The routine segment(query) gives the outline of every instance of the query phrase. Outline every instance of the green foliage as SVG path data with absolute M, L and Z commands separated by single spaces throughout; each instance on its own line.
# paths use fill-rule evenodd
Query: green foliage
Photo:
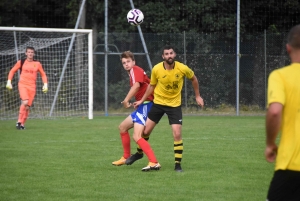
M 66 1 L 49 0 L 45 1 L 29 0 L 16 0 L 12 1 L 6 0 L 0 0 L 0 13 L 2 19 L 0 22 L 0 26 L 10 26 L 10 27 L 14 26 L 19 27 L 39 27 L 58 28 L 63 27 L 63 28 L 67 27 L 67 22 L 68 18 L 65 17 L 66 12 L 69 12 L 69 10 L 66 10 Z
M 28 10 L 32 10 L 31 6 L 36 3 L 36 0 L 16 0 L 12 1 L 8 0 L 1 0 L 0 3 L 0 14 L 1 18 L 0 22 L 0 26 L 31 26 L 35 25 L 31 22 L 29 15 L 24 11 Z M 5 14 L 3 13 L 11 13 L 9 14 L 3 15 Z
M 210 33 L 221 32 L 230 38 L 235 38 L 237 6 L 237 1 L 201 0 L 203 1 L 191 0 L 180 1 L 178 0 L 168 0 L 152 1 L 140 0 L 134 2 L 134 6 L 142 10 L 145 16 L 145 19 L 142 26 L 144 32 L 151 33 L 175 32 L 180 33 L 184 31 L 189 32 L 201 32 Z M 63 27 L 74 27 L 77 19 L 81 1 L 76 0 L 64 1 L 59 1 L 51 0 L 47 1 L 25 0 L 18 0 L 12 1 L 4 0 L 0 2 L 0 26 L 33 26 L 38 25 L 44 27 L 62 27 L 61 25 L 53 26 L 62 16 L 64 23 Z M 281 1 L 253 0 L 251 1 L 241 1 L 240 5 L 241 9 L 240 13 L 241 19 L 241 33 L 254 32 L 262 32 L 266 29 L 272 29 L 276 27 L 276 30 L 281 31 L 289 29 L 295 22 L 299 22 L 299 16 L 300 2 L 296 0 Z M 108 32 L 137 32 L 136 27 L 129 26 L 126 20 L 127 13 L 131 8 L 129 1 L 110 0 L 108 3 Z M 92 28 L 97 24 L 98 30 L 104 30 L 104 20 L 105 16 L 104 5 L 104 1 L 90 0 L 86 2 L 86 28 Z
M 121 102 L 123 101 L 127 94 L 130 88 L 128 80 L 123 80 L 111 85 L 110 83 L 109 88 L 109 93 L 108 97 L 110 102 L 110 107 L 114 108 L 115 109 L 122 107 Z

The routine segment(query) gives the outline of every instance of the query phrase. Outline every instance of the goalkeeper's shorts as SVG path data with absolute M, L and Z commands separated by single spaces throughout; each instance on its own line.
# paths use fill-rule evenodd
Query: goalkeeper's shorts
M 36 90 L 32 87 L 31 87 L 24 85 L 19 84 L 18 87 L 21 101 L 28 100 L 28 104 L 26 105 L 30 106 L 32 105 L 36 92 Z
M 153 102 L 151 101 L 145 101 L 143 104 L 139 105 L 137 109 L 135 111 L 131 113 L 131 118 L 132 116 L 133 123 L 138 123 L 142 125 L 145 125 L 146 120 L 148 116 L 148 112 L 149 112 L 153 104 Z

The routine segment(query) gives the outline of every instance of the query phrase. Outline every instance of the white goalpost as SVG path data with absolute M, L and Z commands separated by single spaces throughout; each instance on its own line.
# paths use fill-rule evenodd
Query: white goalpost
M 18 117 L 20 102 L 18 86 L 19 73 L 16 73 L 12 81 L 13 90 L 6 90 L 5 87 L 9 71 L 15 64 L 19 60 L 25 58 L 25 50 L 28 45 L 34 47 L 36 51 L 35 58 L 41 62 L 48 78 L 48 86 L 49 90 L 47 94 L 43 94 L 41 89 L 43 84 L 40 76 L 38 76 L 36 94 L 33 104 L 30 111 L 29 118 L 49 118 L 79 116 L 93 119 L 93 66 L 92 29 L 63 29 L 41 28 L 5 27 L 0 27 L 0 71 L 1 69 L 0 81 L 2 88 L 0 95 L 0 120 L 15 119 Z

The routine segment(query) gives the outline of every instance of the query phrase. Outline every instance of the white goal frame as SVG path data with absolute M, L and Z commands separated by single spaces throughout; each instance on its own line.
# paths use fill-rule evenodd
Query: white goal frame
M 24 27 L 0 27 L 0 31 L 17 31 L 38 32 L 50 32 L 73 33 L 72 39 L 71 41 L 69 50 L 66 57 L 62 72 L 61 71 L 60 79 L 60 83 L 63 78 L 64 74 L 64 71 L 68 62 L 69 56 L 71 50 L 72 44 L 77 33 L 83 33 L 88 34 L 88 52 L 85 53 L 88 54 L 88 117 L 89 119 L 93 119 L 93 46 L 92 29 L 73 29 L 51 28 L 46 28 Z M 57 97 L 58 93 L 60 89 L 60 84 L 58 84 L 58 86 L 56 90 L 56 92 L 49 116 L 51 117 L 53 108 L 55 107 L 55 101 Z

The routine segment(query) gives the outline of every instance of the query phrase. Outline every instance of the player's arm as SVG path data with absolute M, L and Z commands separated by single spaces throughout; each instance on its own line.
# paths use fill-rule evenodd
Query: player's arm
M 48 89 L 48 82 L 46 74 L 44 70 L 43 69 L 42 65 L 40 63 L 39 68 L 39 72 L 41 76 L 42 80 L 44 84 L 42 90 L 44 93 L 47 93 Z
M 131 88 L 130 89 L 127 95 L 123 101 L 121 102 L 125 108 L 127 108 L 131 107 L 132 104 L 128 101 L 132 100 L 130 99 L 135 96 L 135 95 L 138 91 L 140 87 L 140 83 L 139 82 L 135 82 Z
M 155 88 L 158 80 L 157 81 L 156 73 L 156 69 L 155 66 L 152 70 L 151 75 L 150 83 L 147 88 L 142 98 L 140 98 L 142 99 L 133 103 L 134 107 L 135 108 L 136 108 L 141 104 L 152 94 L 153 94 Z
M 135 108 L 137 107 L 145 101 L 150 95 L 151 94 L 152 94 L 156 86 L 157 85 L 153 85 L 149 84 L 145 92 L 145 93 L 141 99 L 141 100 L 134 102 L 134 104 L 133 104 Z
M 268 162 L 274 162 L 276 158 L 277 152 L 276 138 L 279 132 L 281 125 L 282 117 L 282 113 L 285 102 L 285 97 L 286 97 L 285 93 L 284 84 L 282 79 L 278 71 L 275 71 L 270 74 L 268 81 L 268 108 L 266 116 L 266 142 L 265 157 Z
M 267 161 L 269 162 L 273 162 L 276 158 L 277 150 L 276 139 L 280 129 L 282 119 L 282 115 L 283 105 L 280 103 L 275 102 L 270 104 L 268 110 L 267 109 L 266 122 L 266 145 L 265 156 Z
M 11 80 L 12 80 L 15 73 L 20 69 L 21 61 L 18 61 L 10 71 L 8 75 L 8 78 L 6 88 L 8 89 L 12 89 L 12 87 Z
M 197 77 L 194 74 L 193 77 L 189 80 L 191 80 L 194 91 L 197 104 L 201 106 L 202 107 L 204 106 L 204 102 L 201 96 L 200 97 L 199 85 Z

